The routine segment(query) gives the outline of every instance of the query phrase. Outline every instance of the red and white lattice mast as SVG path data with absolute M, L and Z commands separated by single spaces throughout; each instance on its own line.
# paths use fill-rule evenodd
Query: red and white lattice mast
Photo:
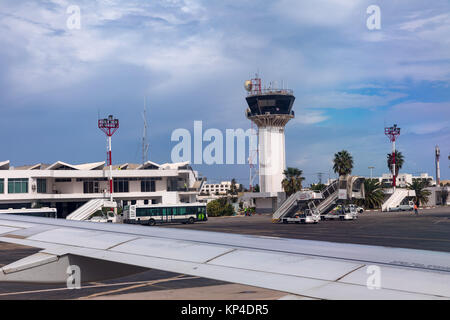
M 253 145 L 251 140 L 255 137 L 251 137 L 249 141 L 249 156 L 248 160 L 249 164 L 249 191 L 253 193 L 255 185 L 255 180 L 258 176 L 258 170 L 257 166 L 258 158 L 258 147 L 256 144 L 256 149 L 252 149 Z M 262 90 L 262 83 L 261 79 L 257 73 L 254 78 L 245 82 L 245 89 L 251 94 L 261 94 Z M 254 129 L 254 124 L 255 123 L 251 122 L 251 134 L 255 133 L 257 138 L 258 134 L 258 131 Z
M 107 152 L 107 164 L 109 167 L 109 185 L 110 201 L 113 201 L 113 188 L 112 167 L 112 159 L 111 155 L 112 153 L 111 148 L 112 144 L 111 143 L 111 139 L 114 133 L 118 130 L 119 126 L 119 119 L 114 119 L 112 115 L 110 115 L 105 119 L 98 119 L 98 126 L 107 136 L 108 143 Z
M 385 128 L 385 133 L 388 137 L 392 143 L 392 169 L 393 181 L 392 185 L 395 190 L 396 186 L 396 177 L 397 179 L 396 172 L 396 156 L 395 158 L 396 152 L 396 148 L 395 143 L 397 138 L 400 134 L 400 127 L 399 129 L 395 123 L 394 126 Z

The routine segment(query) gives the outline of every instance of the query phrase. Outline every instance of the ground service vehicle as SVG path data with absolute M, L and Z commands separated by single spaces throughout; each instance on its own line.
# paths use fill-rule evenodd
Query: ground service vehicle
M 143 224 L 152 226 L 156 224 L 175 223 L 175 222 L 182 223 L 187 223 L 191 224 L 198 221 L 207 221 L 208 217 L 207 216 L 206 204 L 198 203 L 180 203 L 182 204 L 164 205 L 132 205 L 124 208 L 124 223 L 135 224 Z
M 356 206 L 352 205 L 338 205 L 338 206 L 328 213 L 324 215 L 321 216 L 321 220 L 353 220 L 357 219 L 357 215 Z
M 320 218 L 320 216 L 313 211 L 309 209 L 306 209 L 303 213 L 299 213 L 295 215 L 292 217 L 282 218 L 282 222 L 285 223 L 298 223 L 307 224 L 311 223 L 315 224 L 319 222 Z

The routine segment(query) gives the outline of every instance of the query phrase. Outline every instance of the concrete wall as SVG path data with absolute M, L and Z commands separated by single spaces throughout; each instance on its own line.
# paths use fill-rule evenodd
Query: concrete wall
M 271 198 L 255 198 L 256 213 L 272 213 L 274 212 L 273 203 L 273 199 Z
M 430 206 L 443 205 L 442 200 L 442 196 L 441 194 L 443 189 L 447 190 L 450 194 L 450 187 L 429 187 L 425 189 L 431 192 L 431 196 L 430 194 L 428 202 L 426 205 L 426 206 Z M 447 203 L 444 205 L 450 205 L 450 195 L 447 199 Z

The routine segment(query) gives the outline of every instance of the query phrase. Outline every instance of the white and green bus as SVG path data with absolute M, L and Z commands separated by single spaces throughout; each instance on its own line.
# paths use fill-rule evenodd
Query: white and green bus
M 140 224 L 152 226 L 156 224 L 175 223 L 187 223 L 191 224 L 198 221 L 207 221 L 208 217 L 207 216 L 206 204 L 198 203 L 181 203 L 183 204 L 165 205 L 132 205 L 124 207 L 123 218 L 123 222 L 130 224 Z

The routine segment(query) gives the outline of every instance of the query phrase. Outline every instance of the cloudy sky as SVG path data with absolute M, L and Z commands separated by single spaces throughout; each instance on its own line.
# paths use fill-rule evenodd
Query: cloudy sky
M 234 129 L 251 127 L 244 115 L 246 107 L 243 82 L 259 71 L 265 83 L 282 81 L 294 90 L 296 118 L 286 126 L 287 165 L 302 169 L 309 183 L 317 180 L 317 172 L 323 172 L 324 177 L 333 176 L 331 171 L 333 154 L 343 148 L 352 153 L 355 163 L 354 174 L 369 175 L 369 166 L 375 166 L 374 174 L 387 173 L 386 156 L 391 147 L 383 128 L 396 122 L 403 130 L 397 146 L 405 155 L 404 172 L 434 174 L 434 145 L 440 145 L 442 156 L 442 178 L 450 179 L 448 155 L 450 151 L 450 4 L 447 0 L 397 0 L 280 0 L 276 1 L 224 0 L 129 0 L 67 1 L 63 0 L 29 1 L 0 0 L 0 128 L 1 138 L 0 160 L 10 160 L 15 166 L 40 162 L 49 163 L 59 160 L 74 163 L 101 161 L 105 159 L 106 139 L 97 127 L 97 118 L 113 114 L 121 120 L 121 127 L 113 139 L 113 159 L 116 163 L 141 162 L 142 113 L 145 98 L 148 104 L 150 159 L 160 163 L 168 162 L 175 143 L 170 140 L 172 132 L 179 127 L 193 131 L 193 120 L 203 120 L 203 128 Z M 248 165 L 201 165 L 195 167 L 212 181 L 234 178 L 248 185 Z M 381 30 L 369 30 L 366 24 L 370 4 L 381 7 Z M 74 5 L 81 9 L 81 29 L 69 28 L 72 11 L 67 9 Z

